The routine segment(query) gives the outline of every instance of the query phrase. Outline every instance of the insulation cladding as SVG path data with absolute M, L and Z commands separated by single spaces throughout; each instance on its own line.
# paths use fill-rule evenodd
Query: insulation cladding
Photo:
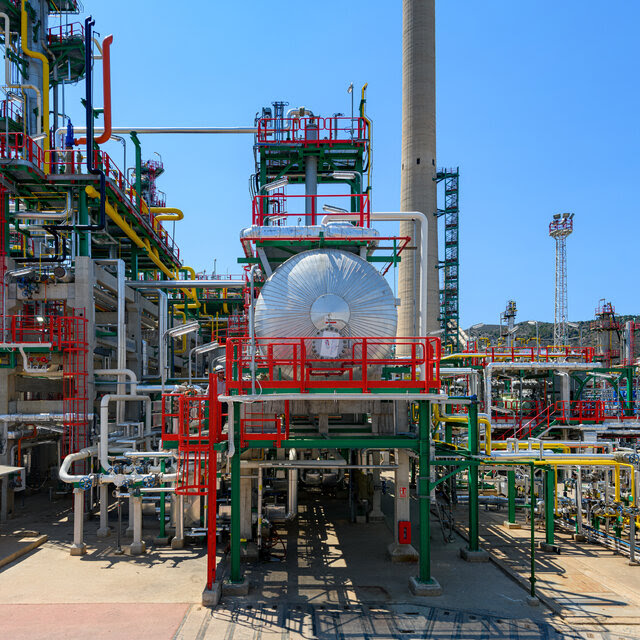
M 395 336 L 397 325 L 397 315 L 394 296 L 387 282 L 372 265 L 355 254 L 333 249 L 316 249 L 298 254 L 284 262 L 266 282 L 256 303 L 255 318 L 256 334 L 258 338 L 295 337 L 321 338 L 356 337 L 372 336 L 390 338 Z M 333 340 L 334 352 L 324 354 L 319 346 L 321 340 L 310 341 L 309 349 L 319 357 L 341 357 L 349 351 L 349 341 Z M 389 354 L 389 345 L 372 345 L 367 349 L 370 358 L 383 358 Z M 288 347 L 276 347 L 284 351 Z

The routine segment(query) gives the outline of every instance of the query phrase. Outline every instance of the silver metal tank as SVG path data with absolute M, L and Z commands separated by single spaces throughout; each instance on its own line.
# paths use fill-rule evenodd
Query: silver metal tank
M 360 337 L 369 336 L 394 338 L 397 326 L 397 314 L 394 296 L 385 278 L 367 261 L 354 254 L 334 249 L 316 249 L 295 255 L 282 264 L 272 275 L 263 286 L 255 307 L 255 329 L 257 338 L 298 337 L 318 337 L 309 343 L 313 357 L 342 358 L 350 349 L 350 341 L 329 340 L 329 350 L 323 349 L 322 337 Z M 368 348 L 368 358 L 386 357 L 390 352 L 390 345 L 373 345 Z

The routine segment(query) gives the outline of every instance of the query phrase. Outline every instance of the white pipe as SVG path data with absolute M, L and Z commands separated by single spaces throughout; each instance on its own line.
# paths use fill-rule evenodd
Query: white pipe
M 117 401 L 130 402 L 135 401 L 140 402 L 144 401 L 146 403 L 145 420 L 145 434 L 151 434 L 151 424 L 152 402 L 150 396 L 144 395 L 119 395 L 108 394 L 102 397 L 100 407 L 100 443 L 99 452 L 100 464 L 106 472 L 111 468 L 108 458 L 108 441 L 109 435 L 108 406 L 111 401 Z
M 85 459 L 94 455 L 97 453 L 97 446 L 91 446 L 93 447 L 86 448 L 74 453 L 68 454 L 64 459 L 59 471 L 59 477 L 61 481 L 72 484 L 80 481 L 87 476 L 81 475 L 73 475 L 69 473 L 70 467 L 74 462 Z
M 427 231 L 428 225 L 428 218 L 424 213 L 413 211 L 411 212 L 371 212 L 369 216 L 371 220 L 378 221 L 405 221 L 418 222 L 420 229 L 420 258 L 419 262 L 420 268 L 420 304 L 419 331 L 421 337 L 427 335 L 427 301 L 426 288 L 428 268 L 428 235 Z M 322 221 L 323 225 L 337 221 L 360 221 L 361 214 L 345 214 L 325 216 Z M 426 376 L 426 370 L 422 372 Z
M 124 368 L 126 369 L 102 369 L 94 370 L 94 375 L 99 376 L 110 376 L 114 375 L 121 376 L 125 376 L 129 377 L 130 381 L 130 391 L 131 395 L 136 395 L 138 387 L 138 382 L 136 374 L 132 370 Z
M 127 286 L 141 290 L 153 290 L 158 296 L 158 367 L 161 381 L 162 391 L 164 391 L 164 386 L 167 378 L 168 360 L 168 344 L 166 335 L 168 316 L 168 294 L 159 288 L 151 287 L 139 287 L 134 284 L 138 281 L 127 281 Z
M 73 212 L 71 190 L 67 194 L 67 202 L 66 209 L 62 211 L 21 211 L 13 214 L 14 218 L 21 220 L 39 220 L 62 221 L 67 220 Z
M 256 134 L 259 130 L 254 127 L 112 127 L 111 132 L 117 134 L 129 134 L 134 132 L 137 134 Z M 73 129 L 77 133 L 86 133 L 86 127 L 78 127 Z M 96 135 L 104 132 L 104 129 L 94 129 Z M 59 128 L 57 132 L 66 131 L 66 128 Z

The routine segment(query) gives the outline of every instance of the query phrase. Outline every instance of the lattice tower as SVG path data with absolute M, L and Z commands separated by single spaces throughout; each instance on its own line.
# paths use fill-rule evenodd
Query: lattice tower
M 554 327 L 554 346 L 567 344 L 568 299 L 567 292 L 567 272 L 566 243 L 567 237 L 573 232 L 573 213 L 554 214 L 549 227 L 549 234 L 555 241 L 555 304 Z

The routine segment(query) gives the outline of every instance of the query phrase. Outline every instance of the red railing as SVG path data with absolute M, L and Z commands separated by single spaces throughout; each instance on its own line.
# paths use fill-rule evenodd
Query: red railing
M 256 352 L 253 359 L 251 353 L 251 341 L 247 336 L 240 338 L 228 338 L 226 350 L 226 372 L 227 388 L 242 394 L 251 393 L 252 382 L 247 377 L 255 359 L 255 369 L 260 375 L 257 384 L 263 390 L 291 389 L 304 393 L 314 390 L 330 390 L 351 389 L 367 393 L 378 390 L 412 389 L 420 393 L 439 388 L 440 339 L 434 338 L 336 337 L 296 338 L 256 338 Z M 405 373 L 394 380 L 383 380 L 379 378 L 383 367 L 404 367 Z
M 30 137 L 18 132 L 0 134 L 0 158 L 12 160 L 24 160 L 34 165 L 43 172 L 44 170 L 44 151 Z
M 61 41 L 73 38 L 85 39 L 84 24 L 77 22 L 66 24 L 67 25 L 62 24 L 58 26 L 48 29 L 48 41 L 49 45 L 60 43 Z
M 257 140 L 259 144 L 302 144 L 308 146 L 332 145 L 337 144 L 363 144 L 369 139 L 369 129 L 367 121 L 360 117 L 338 117 L 329 118 L 315 117 L 289 118 L 263 118 L 258 121 L 258 127 Z
M 310 215 L 312 224 L 317 224 L 318 218 L 326 216 L 338 218 L 349 212 L 351 203 L 355 203 L 355 214 L 359 218 L 354 222 L 361 227 L 370 227 L 370 202 L 368 194 L 338 195 L 316 195 L 312 196 L 300 195 L 289 195 L 278 191 L 270 194 L 254 196 L 252 207 L 252 220 L 254 225 L 263 226 L 267 224 L 271 226 L 287 225 L 289 218 L 300 219 L 294 225 L 306 224 L 305 217 Z M 323 211 L 322 206 L 325 200 L 327 205 L 336 202 L 346 204 L 341 208 L 346 211 Z M 306 213 L 307 203 L 310 203 L 310 214 Z M 294 211 L 289 210 L 293 207 Z
M 246 411 L 240 422 L 241 428 L 241 446 L 245 447 L 249 441 L 271 441 L 273 447 L 280 447 L 283 440 L 289 439 L 289 402 L 284 400 L 284 414 L 280 415 L 274 414 L 265 414 L 263 408 L 265 404 L 260 404 L 258 410 L 250 411 Z
M 7 336 L 7 342 L 29 344 L 33 345 L 51 343 L 52 348 L 61 349 L 73 346 L 77 343 L 78 323 L 87 321 L 83 318 L 68 316 L 47 316 L 15 315 L 13 316 L 6 316 L 4 325 Z
M 12 100 L 4 100 L 0 102 L 0 118 L 7 118 L 16 122 L 21 121 L 23 114 L 21 106 L 20 106 Z
M 472 364 L 480 365 L 490 362 L 508 361 L 533 362 L 551 362 L 569 358 L 585 362 L 594 362 L 594 347 L 572 348 L 567 346 L 557 347 L 551 346 L 523 348 L 514 346 L 510 348 L 502 347 L 496 347 L 474 348 L 475 344 L 470 342 L 463 353 L 483 354 L 476 358 L 472 358 Z
M 136 196 L 134 188 L 106 151 L 94 150 L 93 164 L 104 171 L 107 179 L 112 181 L 125 196 L 129 210 L 142 225 L 146 227 L 148 232 L 155 235 L 160 243 L 171 254 L 179 260 L 179 250 L 169 233 L 160 222 L 155 222 L 155 216 L 151 211 L 146 219 L 137 213 Z M 87 174 L 85 152 L 80 149 L 53 149 L 44 153 L 45 163 L 51 174 Z

